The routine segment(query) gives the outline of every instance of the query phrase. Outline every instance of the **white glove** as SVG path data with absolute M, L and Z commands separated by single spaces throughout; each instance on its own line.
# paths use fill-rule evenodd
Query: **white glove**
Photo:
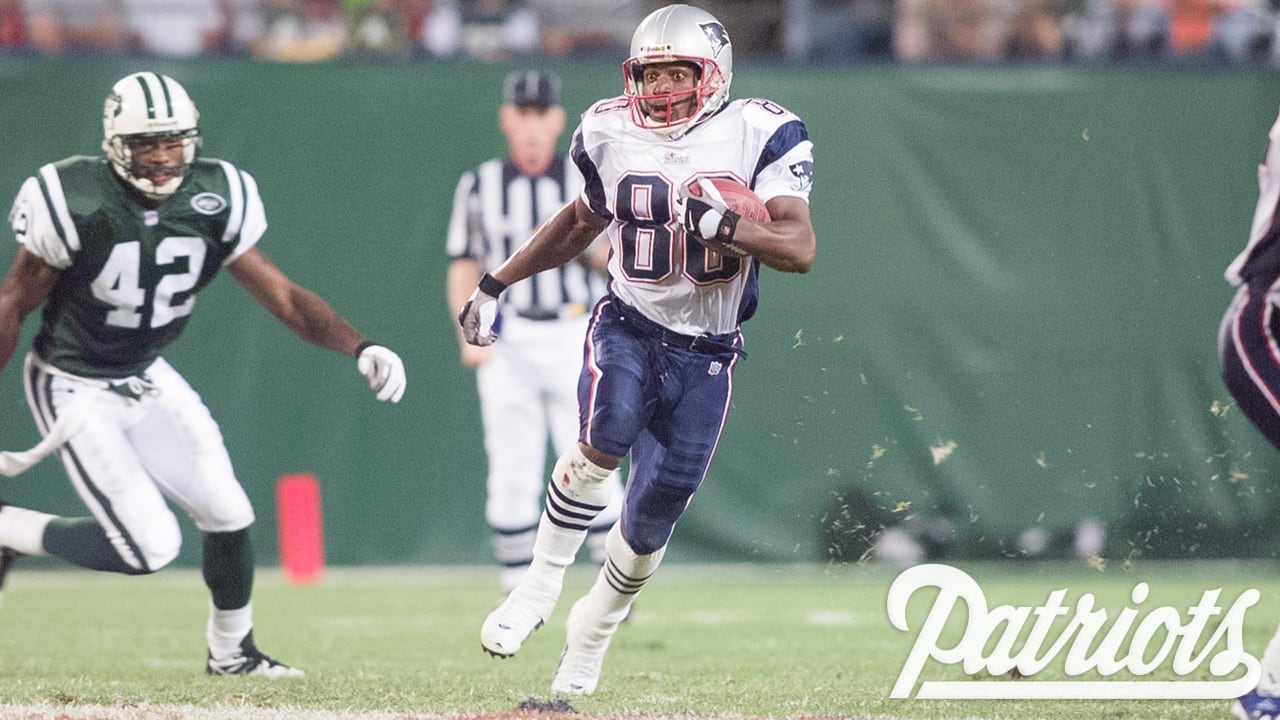
M 407 382 L 404 366 L 399 356 L 388 348 L 379 344 L 365 343 L 357 354 L 357 365 L 359 372 L 367 378 L 378 400 L 398 403 L 404 394 Z
M 713 239 L 721 221 L 729 208 L 720 192 L 709 179 L 703 178 L 681 186 L 677 190 L 677 213 L 686 231 L 703 239 Z M 690 191 L 695 184 L 701 193 L 696 196 Z
M 490 345 L 497 339 L 501 323 L 499 311 L 498 296 L 506 288 L 505 284 L 486 273 L 481 279 L 478 285 L 459 313 L 458 319 L 465 340 L 470 344 L 483 347 Z
M 678 187 L 676 199 L 676 212 L 682 226 L 687 234 L 692 236 L 709 249 L 723 254 L 727 251 L 740 256 L 748 254 L 741 246 L 733 242 L 733 237 L 739 215 L 731 211 L 720 192 L 708 178 L 702 178 Z M 700 191 L 697 195 L 691 192 L 694 186 Z

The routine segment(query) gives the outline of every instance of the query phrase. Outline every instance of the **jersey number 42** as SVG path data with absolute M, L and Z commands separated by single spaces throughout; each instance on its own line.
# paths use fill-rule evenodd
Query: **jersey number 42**
M 106 314 L 106 324 L 119 327 L 137 328 L 141 326 L 148 290 L 144 283 L 154 283 L 151 304 L 149 327 L 158 328 L 191 313 L 195 300 L 194 294 L 175 306 L 173 299 L 175 295 L 193 289 L 198 283 L 206 252 L 204 240 L 199 237 L 172 236 L 164 238 L 155 248 L 154 267 L 177 266 L 179 260 L 186 259 L 186 270 L 146 278 L 152 273 L 144 273 L 141 255 L 142 247 L 138 241 L 120 243 L 114 246 L 101 271 L 92 284 L 93 296 L 115 308 Z

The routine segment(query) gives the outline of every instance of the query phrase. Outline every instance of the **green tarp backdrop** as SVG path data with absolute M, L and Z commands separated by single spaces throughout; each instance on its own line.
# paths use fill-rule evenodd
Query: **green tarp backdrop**
M 734 79 L 734 96 L 768 96 L 802 115 L 816 145 L 814 217 L 819 237 L 819 259 L 808 276 L 762 272 L 762 310 L 745 328 L 749 358 L 740 366 L 733 413 L 706 484 L 682 521 L 668 557 L 672 560 L 778 562 L 858 559 L 876 522 L 943 528 L 952 555 L 1016 555 L 1015 537 L 1028 527 L 1065 530 L 1088 518 L 1106 523 L 1106 558 L 1275 554 L 1280 458 L 1238 414 L 1218 378 L 1214 336 L 1231 293 L 1220 273 L 1245 242 L 1257 193 L 1255 172 L 1280 100 L 1278 73 L 1069 68 L 790 68 L 741 64 Z M 458 174 L 505 148 L 495 120 L 505 66 L 474 63 L 269 65 L 245 61 L 0 58 L 0 203 L 7 209 L 22 180 L 46 161 L 98 152 L 101 100 L 118 76 L 150 67 L 183 81 L 201 109 L 205 154 L 233 161 L 258 178 L 271 226 L 260 247 L 298 281 L 322 294 L 367 335 L 396 349 L 406 361 L 410 387 L 399 407 L 376 403 L 351 360 L 296 340 L 227 276 L 202 293 L 186 335 L 166 355 L 200 391 L 221 424 L 236 467 L 258 510 L 257 553 L 265 564 L 276 560 L 273 484 L 284 473 L 313 472 L 322 484 L 328 561 L 335 564 L 485 563 L 490 557 L 482 512 L 484 465 L 473 376 L 460 366 L 444 292 L 443 235 Z M 0 498 L 60 513 L 84 512 L 55 458 L 0 484 Z M 21 392 L 20 363 L 36 323 L 24 325 L 24 347 L 0 376 L 0 448 L 23 449 L 39 439 Z M 571 118 L 596 98 L 621 92 L 616 64 L 557 64 Z M 199 545 L 189 522 L 182 563 L 196 563 Z M 0 249 L 6 269 L 17 247 L 10 238 Z

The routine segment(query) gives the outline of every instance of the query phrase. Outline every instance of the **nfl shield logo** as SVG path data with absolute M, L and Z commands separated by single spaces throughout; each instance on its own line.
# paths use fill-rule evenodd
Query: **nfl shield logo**
M 159 220 L 158 211 L 149 210 L 144 212 L 144 222 L 146 226 L 154 226 L 158 224 Z
M 722 369 L 723 365 L 720 361 L 712 361 L 709 366 L 708 373 L 711 377 L 719 374 Z

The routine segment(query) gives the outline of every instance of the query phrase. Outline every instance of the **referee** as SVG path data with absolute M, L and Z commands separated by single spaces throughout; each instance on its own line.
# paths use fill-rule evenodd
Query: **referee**
M 458 334 L 461 363 L 475 369 L 488 465 L 485 516 L 489 526 L 503 594 L 515 586 L 531 561 L 533 544 L 542 509 L 548 442 L 558 457 L 577 444 L 579 428 L 577 386 L 590 307 L 605 293 L 604 267 L 609 246 L 601 240 L 585 256 L 512 285 L 502 298 L 500 340 L 488 347 L 471 346 Z M 497 268 L 544 222 L 581 192 L 584 180 L 568 156 L 556 150 L 567 120 L 559 99 L 559 79 L 553 73 L 523 69 L 507 75 L 498 123 L 508 142 L 508 157 L 491 159 L 461 177 L 455 192 L 445 248 L 450 259 L 447 288 L 451 312 L 456 317 L 484 272 Z M 613 502 L 592 527 L 587 542 L 594 561 L 603 562 L 605 533 L 619 516 L 622 495 L 620 477 L 615 470 Z

